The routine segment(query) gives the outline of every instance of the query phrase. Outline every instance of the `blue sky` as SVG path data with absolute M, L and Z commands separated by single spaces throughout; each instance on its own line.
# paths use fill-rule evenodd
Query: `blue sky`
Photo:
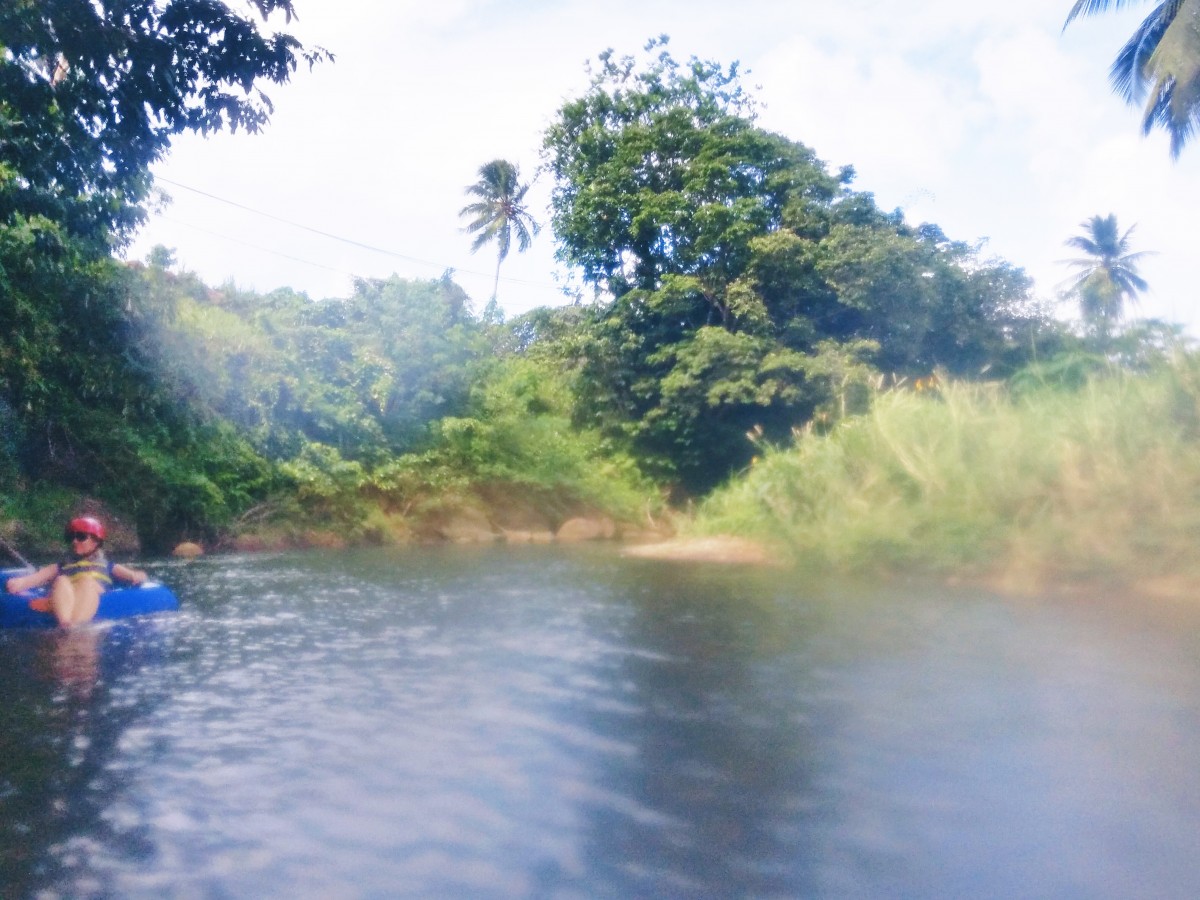
M 1151 4 L 1076 22 L 1062 32 L 1070 0 L 1009 0 L 999 3 L 778 0 L 672 0 L 569 0 L 519 4 L 497 0 L 444 0 L 436 5 L 414 0 L 295 0 L 299 21 L 288 27 L 303 40 L 335 51 L 337 63 L 298 72 L 290 84 L 269 91 L 277 109 L 267 130 L 259 135 L 182 136 L 155 171 L 173 200 L 151 219 L 126 255 L 141 259 L 155 243 L 174 248 L 180 264 L 216 286 L 228 282 L 263 292 L 286 285 L 318 298 L 349 295 L 352 277 L 436 277 L 450 267 L 480 308 L 490 295 L 494 258 L 486 249 L 472 256 L 457 213 L 481 163 L 499 156 L 514 160 L 529 177 L 536 171 L 541 132 L 563 102 L 587 84 L 585 63 L 606 48 L 636 54 L 649 36 L 668 34 L 673 55 L 742 63 L 764 106 L 759 123 L 811 147 L 832 169 L 854 165 L 859 189 L 873 192 L 883 208 L 902 207 L 910 222 L 935 221 L 952 239 L 986 242 L 984 251 L 1022 267 L 1036 279 L 1038 296 L 1052 302 L 1070 271 L 1059 262 L 1072 254 L 1063 244 L 1090 215 L 1115 213 L 1137 248 L 1156 252 L 1141 265 L 1151 288 L 1136 313 L 1183 323 L 1200 337 L 1200 311 L 1192 299 L 1190 214 L 1200 196 L 1200 142 L 1172 162 L 1163 134 L 1140 135 L 1140 112 L 1127 107 L 1108 89 L 1108 64 Z M 502 270 L 499 301 L 510 313 L 564 301 L 560 286 L 571 277 L 554 263 L 552 236 L 547 228 L 528 254 L 511 254 Z M 550 185 L 538 182 L 531 196 L 534 214 L 543 222 Z M 296 223 L 378 249 L 366 250 L 285 223 Z

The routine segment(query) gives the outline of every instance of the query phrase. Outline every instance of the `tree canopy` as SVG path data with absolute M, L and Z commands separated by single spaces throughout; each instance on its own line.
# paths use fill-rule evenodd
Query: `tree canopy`
M 266 123 L 273 106 L 260 85 L 286 83 L 302 60 L 311 64 L 330 55 L 321 49 L 308 50 L 289 34 L 263 32 L 253 17 L 241 14 L 219 0 L 116 0 L 99 4 L 76 0 L 0 3 L 0 224 L 12 224 L 16 217 L 40 216 L 62 225 L 70 235 L 85 238 L 106 249 L 127 239 L 140 218 L 139 204 L 150 190 L 148 167 L 167 150 L 171 137 L 183 131 L 211 132 L 225 128 L 256 131 Z M 252 0 L 251 5 L 263 21 L 276 12 L 289 21 L 295 15 L 292 0 Z
M 910 227 L 900 211 L 882 212 L 869 194 L 851 190 L 852 169 L 831 174 L 810 148 L 756 126 L 753 100 L 741 85 L 738 66 L 671 58 L 662 38 L 649 42 L 645 59 L 602 54 L 586 94 L 563 105 L 544 138 L 545 167 L 553 174 L 552 215 L 561 260 L 579 267 L 601 296 L 582 359 L 582 388 L 590 414 L 690 489 L 704 490 L 748 460 L 753 450 L 744 433 L 758 426 L 777 438 L 833 399 L 847 372 L 927 373 L 939 366 L 959 373 L 1005 362 L 1022 327 L 1036 323 L 1028 308 L 1030 282 L 1018 268 L 980 258 L 977 248 L 949 240 L 934 226 Z

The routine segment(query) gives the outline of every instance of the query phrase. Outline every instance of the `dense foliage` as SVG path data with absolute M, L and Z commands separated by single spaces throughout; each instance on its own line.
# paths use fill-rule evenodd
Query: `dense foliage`
M 411 282 L 394 277 L 384 280 L 359 280 L 351 298 L 313 302 L 308 297 L 283 288 L 264 297 L 234 290 L 210 292 L 194 279 L 158 272 L 158 285 L 171 285 L 169 306 L 160 302 L 147 326 L 151 330 L 146 348 L 159 375 L 181 403 L 189 403 L 231 422 L 270 458 L 292 458 L 311 442 L 327 445 L 346 458 L 369 462 L 419 448 L 427 441 L 430 425 L 442 416 L 459 413 L 486 346 L 483 330 L 472 316 L 465 293 L 450 280 Z
M 195 409 L 177 402 L 152 366 L 143 325 L 147 315 L 146 296 L 130 289 L 129 274 L 108 258 L 94 259 L 50 222 L 40 221 L 21 227 L 0 228 L 0 317 L 13 326 L 0 343 L 0 422 L 5 439 L 0 448 L 0 469 L 6 477 L 5 503 L 16 503 L 18 493 L 49 484 L 118 503 L 136 516 L 138 529 L 146 536 L 177 534 L 225 523 L 236 509 L 262 493 L 271 481 L 270 469 L 228 422 L 199 415 Z
M 622 436 L 658 473 L 703 492 L 747 462 L 752 450 L 743 435 L 754 428 L 778 437 L 827 406 L 845 407 L 846 391 L 877 373 L 927 374 L 937 367 L 969 375 L 987 366 L 1008 368 L 1027 351 L 1030 335 L 1043 324 L 1029 303 L 1030 280 L 1008 263 L 981 258 L 976 248 L 947 239 L 936 226 L 909 227 L 900 212 L 883 213 L 869 194 L 851 190 L 852 170 L 831 175 L 808 147 L 755 126 L 752 101 L 740 85 L 738 70 L 694 59 L 684 66 L 669 56 L 662 39 L 650 43 L 646 60 L 602 54 L 589 91 L 563 106 L 544 139 L 546 166 L 554 176 L 553 223 L 563 261 L 580 268 L 600 296 L 583 351 L 583 411 L 612 434 Z
M 231 288 L 213 290 L 190 274 L 177 275 L 159 266 L 121 266 L 110 261 L 88 267 L 73 259 L 69 265 L 32 269 L 13 306 L 14 347 L 0 356 L 5 402 L 0 408 L 0 514 L 25 520 L 81 495 L 94 498 L 132 518 L 146 546 L 157 547 L 183 536 L 211 540 L 239 526 L 271 527 L 293 535 L 316 529 L 365 540 L 414 525 L 380 522 L 379 514 L 430 516 L 459 507 L 495 508 L 497 524 L 514 521 L 546 528 L 581 510 L 633 516 L 654 502 L 655 492 L 631 460 L 607 447 L 597 434 L 574 428 L 572 382 L 549 356 L 514 352 L 510 332 L 473 315 L 466 294 L 452 281 L 360 280 L 350 298 L 318 302 L 286 289 L 264 296 Z M 28 252 L 33 236 L 10 252 Z
M 306 50 L 289 34 L 263 34 L 254 20 L 215 0 L 177 0 L 168 4 L 145 0 L 90 3 L 79 0 L 19 0 L 0 4 L 0 226 L 16 226 L 31 217 L 46 217 L 62 225 L 67 234 L 101 245 L 124 240 L 140 218 L 139 204 L 150 188 L 148 166 L 164 154 L 172 136 L 186 130 L 209 132 L 223 128 L 256 130 L 265 124 L 272 105 L 259 86 L 261 82 L 286 83 L 302 58 L 311 63 L 328 54 Z M 274 12 L 293 16 L 292 0 L 254 0 L 253 5 L 264 19 Z
M 74 0 L 0 3 L 0 322 L 0 473 L 4 478 L 3 505 L 10 516 L 60 490 L 116 501 L 135 516 L 142 535 L 156 538 L 217 527 L 248 502 L 266 493 L 275 475 L 231 423 L 182 403 L 154 369 L 143 326 L 159 298 L 137 288 L 108 255 L 132 234 L 151 187 L 148 166 L 164 154 L 172 136 L 184 130 L 259 129 L 272 108 L 260 84 L 287 82 L 301 59 L 315 63 L 325 52 L 307 51 L 287 33 L 263 34 L 255 20 L 216 0 L 85 2 Z M 274 13 L 293 16 L 292 0 L 253 0 L 251 6 L 264 21 Z

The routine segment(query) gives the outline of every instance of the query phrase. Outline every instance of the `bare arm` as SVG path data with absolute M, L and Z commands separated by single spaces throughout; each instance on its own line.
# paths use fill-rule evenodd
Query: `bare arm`
M 10 578 L 6 583 L 6 590 L 10 593 L 18 593 L 47 583 L 59 574 L 59 568 L 57 564 L 51 564 L 31 573 Z
M 116 578 L 137 585 L 143 584 L 147 581 L 148 577 L 144 571 L 143 571 L 119 564 L 112 565 L 112 575 Z

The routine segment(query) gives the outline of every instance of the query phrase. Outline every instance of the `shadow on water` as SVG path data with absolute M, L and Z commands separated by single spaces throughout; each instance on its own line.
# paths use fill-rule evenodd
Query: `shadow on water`
M 162 650 L 157 625 L 148 621 L 97 624 L 69 630 L 13 630 L 0 633 L 0 655 L 5 661 L 5 676 L 0 682 L 0 879 L 6 897 L 36 896 L 43 890 L 86 896 L 106 894 L 106 886 L 87 869 L 88 845 L 105 844 L 132 858 L 144 857 L 154 849 L 144 829 L 125 830 L 103 816 L 114 794 L 120 793 L 124 777 L 117 761 L 125 728 L 146 714 L 148 697 L 127 687 Z

